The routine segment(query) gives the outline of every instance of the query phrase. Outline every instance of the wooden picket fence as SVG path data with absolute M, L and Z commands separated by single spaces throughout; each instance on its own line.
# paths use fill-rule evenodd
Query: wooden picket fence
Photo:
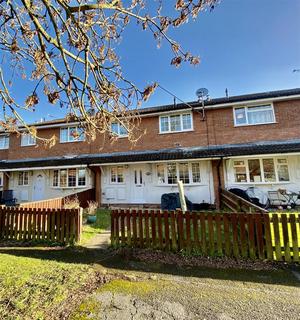
M 57 197 L 59 198 L 55 198 L 37 201 L 28 202 L 20 203 L 19 207 L 31 209 L 37 208 L 35 209 L 49 209 L 47 208 L 54 209 L 58 209 L 63 208 L 64 204 L 64 198 L 62 197 Z
M 77 198 L 80 204 L 80 207 L 84 208 L 88 207 L 88 202 L 91 201 L 95 201 L 95 190 L 94 188 L 82 191 L 67 196 L 54 198 L 50 199 L 41 200 L 37 201 L 27 202 L 20 203 L 19 206 L 23 208 L 32 208 L 49 209 L 47 208 L 53 209 L 57 209 L 64 208 L 66 202 L 75 198 Z
M 195 253 L 208 256 L 231 256 L 237 258 L 263 259 L 292 262 L 299 262 L 300 240 L 300 219 L 299 214 L 263 214 L 255 213 L 251 214 L 243 213 L 211 213 L 187 212 L 183 214 L 181 211 L 139 210 L 113 210 L 111 216 L 111 237 L 112 245 L 159 249 L 169 251 L 179 251 L 184 250 L 189 253 Z
M 8 241 L 12 240 L 27 241 L 38 241 L 57 242 L 65 244 L 75 243 L 80 241 L 80 237 L 82 230 L 82 213 L 80 209 L 41 209 L 31 208 L 9 207 L 0 208 L 0 240 Z
M 244 199 L 225 189 L 220 189 L 221 203 L 222 205 L 226 207 L 233 212 L 258 213 L 268 213 L 268 210 L 262 208 Z

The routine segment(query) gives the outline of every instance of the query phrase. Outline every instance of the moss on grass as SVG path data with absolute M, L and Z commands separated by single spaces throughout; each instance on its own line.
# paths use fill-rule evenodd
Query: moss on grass
M 169 285 L 169 281 L 161 281 L 163 280 L 157 281 L 152 280 L 136 281 L 131 281 L 120 279 L 116 279 L 105 285 L 96 291 L 99 292 L 97 293 L 108 291 L 112 293 L 121 293 L 133 295 L 138 296 L 144 296 L 154 292 L 154 291 L 158 290 L 162 290 Z

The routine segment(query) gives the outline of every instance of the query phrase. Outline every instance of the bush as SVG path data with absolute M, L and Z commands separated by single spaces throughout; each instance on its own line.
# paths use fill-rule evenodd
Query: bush
M 80 202 L 77 195 L 74 197 L 69 197 L 65 199 L 64 208 L 67 209 L 76 209 L 80 208 Z
M 95 215 L 98 207 L 98 202 L 94 201 L 88 201 L 87 214 L 90 215 Z

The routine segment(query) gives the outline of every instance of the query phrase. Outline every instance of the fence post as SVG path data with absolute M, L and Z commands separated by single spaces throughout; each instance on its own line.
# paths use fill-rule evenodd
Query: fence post
M 115 228 L 115 220 L 114 218 L 115 214 L 115 210 L 112 210 L 111 215 L 111 245 L 113 246 L 115 243 L 115 232 L 114 234 Z
M 83 208 L 80 207 L 80 208 L 76 210 L 76 219 L 75 242 L 78 242 L 78 244 L 81 240 L 82 228 L 82 222 Z M 62 220 L 61 218 L 60 220 Z
M 184 236 L 183 219 L 183 215 L 182 211 L 178 211 L 176 212 L 177 220 L 176 218 L 177 224 L 177 228 L 178 246 L 178 251 L 180 251 L 184 246 Z

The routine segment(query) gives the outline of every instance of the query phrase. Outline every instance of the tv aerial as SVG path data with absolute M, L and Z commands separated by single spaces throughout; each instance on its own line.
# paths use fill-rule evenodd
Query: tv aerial
M 198 98 L 199 101 L 206 100 L 207 100 L 209 96 L 209 93 L 208 89 L 204 88 L 199 88 L 196 92 L 196 94 Z
M 199 88 L 196 92 L 197 98 L 198 96 L 198 101 L 201 102 L 202 106 L 202 120 L 205 120 L 205 106 L 204 102 L 209 100 L 209 93 L 208 89 L 204 88 Z

